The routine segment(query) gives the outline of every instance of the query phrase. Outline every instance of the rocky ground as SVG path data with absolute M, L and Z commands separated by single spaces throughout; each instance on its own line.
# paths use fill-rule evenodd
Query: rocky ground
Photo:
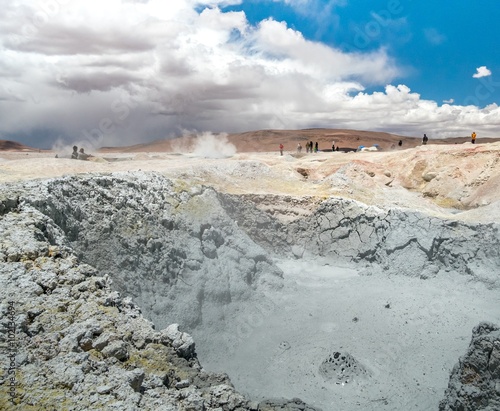
M 472 338 L 466 354 L 462 356 L 453 369 L 448 388 L 445 394 L 445 398 L 440 404 L 439 411 L 478 410 L 492 411 L 500 409 L 500 327 L 490 323 L 481 323 L 473 329 Z
M 0 243 L 0 288 L 2 320 L 2 364 L 6 365 L 0 381 L 2 388 L 1 409 L 66 410 L 115 409 L 120 410 L 294 410 L 315 410 L 298 400 L 267 400 L 261 403 L 252 402 L 235 391 L 227 375 L 210 373 L 204 370 L 197 359 L 193 339 L 174 323 L 159 331 L 142 316 L 140 308 L 127 297 L 112 289 L 109 276 L 80 261 L 69 244 L 72 230 L 65 226 L 57 226 L 54 218 L 48 217 L 27 203 L 28 197 L 3 197 L 0 202 L 2 239 Z
M 368 205 L 407 207 L 447 214 L 472 210 L 481 206 L 481 212 L 463 214 L 459 218 L 483 219 L 496 221 L 498 208 L 496 204 L 500 199 L 499 180 L 500 143 L 478 144 L 437 145 L 433 144 L 406 149 L 379 152 L 347 153 L 322 152 L 315 154 L 297 153 L 293 150 L 286 151 L 282 157 L 276 152 L 249 153 L 237 152 L 236 147 L 226 156 L 222 150 L 213 150 L 213 142 L 208 141 L 212 146 L 202 145 L 205 151 L 187 152 L 96 153 L 90 162 L 69 160 L 69 152 L 50 153 L 24 152 L 3 152 L 0 156 L 0 182 L 98 172 L 137 171 L 155 171 L 212 186 L 223 192 L 239 194 L 286 194 L 299 197 L 310 196 L 321 198 L 336 196 L 358 200 Z
M 365 409 L 400 409 L 402 397 L 412 398 L 405 409 L 424 410 L 436 406 L 444 396 L 445 380 L 422 379 L 420 383 L 433 389 L 433 394 L 423 393 L 410 382 L 392 391 L 376 396 L 365 383 L 358 386 L 364 393 L 332 390 L 322 403 L 313 405 L 314 395 L 301 390 L 308 385 L 298 376 L 312 362 L 315 368 L 308 381 L 318 378 L 335 383 L 344 364 L 359 370 L 350 377 L 383 375 L 376 358 L 366 359 L 362 350 L 351 356 L 349 348 L 313 359 L 306 350 L 295 352 L 298 341 L 291 335 L 277 342 L 268 371 L 279 368 L 289 372 L 276 374 L 284 383 L 287 400 L 264 400 L 246 389 L 235 390 L 227 375 L 208 372 L 198 360 L 191 337 L 183 331 L 193 332 L 204 356 L 222 364 L 224 351 L 252 362 L 247 354 L 268 336 L 283 334 L 277 327 L 291 315 L 306 321 L 310 313 L 317 322 L 287 322 L 289 330 L 321 328 L 326 338 L 357 346 L 344 337 L 358 333 L 365 318 L 347 311 L 331 320 L 319 320 L 330 295 L 349 296 L 350 286 L 366 287 L 365 301 L 375 298 L 370 291 L 397 278 L 398 304 L 381 309 L 380 316 L 392 311 L 396 319 L 419 306 L 441 287 L 457 287 L 445 296 L 457 315 L 445 315 L 446 303 L 427 311 L 404 332 L 406 342 L 419 341 L 418 353 L 426 353 L 425 339 L 407 330 L 429 327 L 429 332 L 442 331 L 435 349 L 453 338 L 453 354 L 465 344 L 455 343 L 470 333 L 470 321 L 500 321 L 498 306 L 500 251 L 498 218 L 500 214 L 500 143 L 465 145 L 432 145 L 376 153 L 237 153 L 225 158 L 206 158 L 200 153 L 106 153 L 86 161 L 54 158 L 54 153 L 5 152 L 0 154 L 0 256 L 3 341 L 2 362 L 8 363 L 12 348 L 8 324 L 15 323 L 16 400 L 25 409 L 59 409 L 300 410 L 319 405 L 325 410 L 360 408 L 349 396 L 365 399 Z M 498 336 L 492 324 L 488 339 L 475 329 L 470 351 L 454 370 L 441 410 L 494 410 L 498 401 L 498 366 L 495 352 Z M 242 318 L 268 318 L 275 332 L 252 322 L 252 338 L 241 328 Z M 333 263 L 349 267 L 356 274 L 346 282 L 328 267 Z M 9 372 L 2 376 L 2 408 L 9 408 Z M 322 302 L 315 309 L 290 302 L 295 295 Z M 460 306 L 468 287 L 478 298 Z M 444 322 L 445 316 L 452 322 L 467 318 L 459 330 Z M 291 369 L 282 360 L 292 354 L 299 356 L 287 362 L 304 365 Z M 400 343 L 397 356 L 385 355 L 388 363 L 406 354 Z M 450 372 L 442 369 L 426 373 L 437 379 Z M 365 334 L 376 345 L 377 328 Z M 291 398 L 305 395 L 311 407 Z M 321 342 L 311 352 L 331 350 Z M 257 375 L 249 375 L 248 387 L 255 378 L 274 383 Z M 238 374 L 235 378 L 242 389 L 245 380 Z M 479 312 L 465 315 L 464 307 Z M 341 329 L 345 335 L 340 339 L 334 335 Z M 276 300 L 288 313 L 276 309 Z

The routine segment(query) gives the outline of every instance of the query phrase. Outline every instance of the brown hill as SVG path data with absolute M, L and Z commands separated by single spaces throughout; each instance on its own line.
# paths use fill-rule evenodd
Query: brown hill
M 0 140 L 0 151 L 25 151 L 34 152 L 38 152 L 41 150 L 31 147 L 27 146 L 17 142 L 8 140 Z
M 305 148 L 305 144 L 309 141 L 318 142 L 319 149 L 323 151 L 331 149 L 333 142 L 343 150 L 356 150 L 360 145 L 367 146 L 371 146 L 377 144 L 383 149 L 387 149 L 401 140 L 406 147 L 414 147 L 420 143 L 420 139 L 411 137 L 406 137 L 383 132 L 362 131 L 358 130 L 334 129 L 314 129 L 292 130 L 266 130 L 246 132 L 237 134 L 232 134 L 228 136 L 229 141 L 233 143 L 240 151 L 240 147 L 244 147 L 241 151 L 275 151 L 280 144 L 284 145 L 286 150 L 293 150 L 300 143 Z
M 284 145 L 286 151 L 294 150 L 300 142 L 305 151 L 305 144 L 309 141 L 317 142 L 321 151 L 330 151 L 334 140 L 335 146 L 339 146 L 342 151 L 354 150 L 362 145 L 368 147 L 377 143 L 382 150 L 392 149 L 401 139 L 403 148 L 409 148 L 421 145 L 421 137 L 408 137 L 389 133 L 368 131 L 340 129 L 326 129 L 315 128 L 299 130 L 261 130 L 229 134 L 226 139 L 235 146 L 238 152 L 267 152 L 276 151 L 280 143 Z M 189 149 L 196 136 L 185 136 L 172 139 L 157 140 L 153 142 L 124 147 L 103 147 L 98 151 L 105 152 L 172 152 L 179 151 L 179 148 Z M 469 137 L 461 137 L 442 139 L 434 139 L 430 136 L 428 144 L 459 144 L 469 141 Z M 488 138 L 487 142 L 500 141 L 500 138 Z M 478 138 L 478 143 L 485 142 L 484 139 Z

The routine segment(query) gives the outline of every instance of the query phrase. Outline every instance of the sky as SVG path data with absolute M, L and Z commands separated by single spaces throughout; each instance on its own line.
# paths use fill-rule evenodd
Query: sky
M 431 138 L 469 136 L 474 130 L 479 137 L 500 137 L 500 23 L 499 0 L 425 2 L 413 0 L 106 0 L 0 0 L 0 139 L 13 140 L 41 148 L 78 143 L 91 148 L 132 144 L 179 136 L 188 133 L 219 132 L 238 132 L 262 129 L 341 128 L 381 131 L 420 137 L 425 133 Z

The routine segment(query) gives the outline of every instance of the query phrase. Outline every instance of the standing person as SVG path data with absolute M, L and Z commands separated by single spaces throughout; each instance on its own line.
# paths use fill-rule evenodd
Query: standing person
M 476 138 L 476 134 L 474 131 L 471 135 L 471 143 L 474 144 L 475 144 Z
M 297 148 L 297 152 L 300 153 L 301 153 L 302 149 L 302 147 L 300 143 L 298 143 Z
M 73 146 L 73 151 L 71 157 L 71 159 L 78 159 L 78 148 L 75 144 L 75 146 Z
M 332 152 L 336 151 L 335 150 L 335 141 L 332 141 Z
M 284 147 L 283 144 L 280 144 L 279 147 L 280 151 L 280 155 L 283 156 L 283 151 Z
M 401 139 L 400 141 L 399 139 L 398 146 L 401 147 L 403 143 Z
M 310 153 L 313 153 L 313 142 L 311 141 L 309 142 L 310 148 Z
M 427 138 L 426 134 L 424 134 L 422 142 L 423 145 L 426 145 L 428 141 L 428 136 Z
M 318 142 L 316 142 L 314 148 L 314 152 L 317 153 L 318 151 Z

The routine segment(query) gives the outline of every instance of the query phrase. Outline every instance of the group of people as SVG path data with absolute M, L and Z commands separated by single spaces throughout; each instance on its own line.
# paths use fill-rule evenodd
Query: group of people
M 79 152 L 77 145 L 73 146 L 73 151 L 71 155 L 71 159 L 87 160 L 92 155 L 84 153 L 84 148 L 80 148 Z
M 319 151 L 318 144 L 318 142 L 312 143 L 314 142 L 310 141 L 306 143 L 306 152 L 309 153 L 315 153 Z
M 475 144 L 476 140 L 476 134 L 474 130 L 471 135 L 471 143 L 474 144 Z M 426 134 L 425 133 L 422 140 L 422 144 L 425 145 L 427 144 L 428 140 L 428 138 Z
M 305 144 L 306 149 L 306 153 L 317 153 L 319 150 L 319 143 L 317 142 L 313 143 L 313 141 L 310 141 Z M 300 143 L 299 142 L 296 149 L 297 153 L 301 153 L 303 148 L 302 144 Z M 339 151 L 339 147 L 335 146 L 335 142 L 332 142 L 332 151 Z M 280 154 L 283 155 L 283 151 L 284 147 L 281 143 L 279 147 L 280 149 Z
M 315 152 L 315 153 L 319 151 L 318 147 L 318 143 L 317 141 L 314 145 L 312 141 L 310 141 L 306 143 L 306 151 L 307 153 L 311 153 Z M 298 144 L 296 149 L 297 153 L 301 153 L 303 148 L 300 142 Z M 280 154 L 283 155 L 283 148 L 284 148 L 283 144 L 280 144 Z
M 314 143 L 310 141 L 306 143 L 306 153 L 317 153 L 319 150 L 318 146 L 318 142 Z M 424 133 L 422 140 L 422 145 L 427 145 L 429 140 L 428 136 Z M 475 145 L 476 139 L 476 133 L 472 131 L 471 138 L 471 143 Z M 335 145 L 335 141 L 332 141 L 332 152 L 339 151 L 339 147 Z M 303 148 L 301 144 L 302 143 L 298 143 L 297 148 L 297 153 L 301 153 Z M 279 147 L 280 149 L 280 154 L 283 155 L 284 146 L 281 143 Z M 404 141 L 400 140 L 398 142 L 398 147 L 402 147 Z M 395 145 L 392 145 L 391 149 L 395 149 Z

